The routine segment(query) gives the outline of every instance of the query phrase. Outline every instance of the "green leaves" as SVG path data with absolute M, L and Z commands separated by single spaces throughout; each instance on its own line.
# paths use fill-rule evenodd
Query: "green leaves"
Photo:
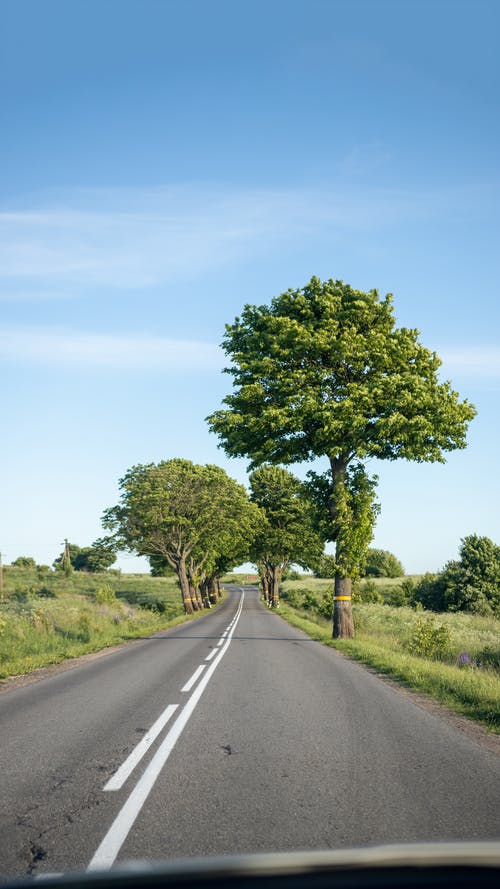
M 154 559 L 156 566 L 164 560 L 184 578 L 188 558 L 190 579 L 197 586 L 203 578 L 217 572 L 219 566 L 226 563 L 232 567 L 246 558 L 260 518 L 260 511 L 249 499 L 245 489 L 226 474 L 223 469 L 214 465 L 201 466 L 184 459 L 175 459 L 154 464 L 133 466 L 120 481 L 121 497 L 120 504 L 104 512 L 103 525 L 114 532 L 117 545 Z
M 234 378 L 234 392 L 224 400 L 226 407 L 209 417 L 210 428 L 220 436 L 227 454 L 250 457 L 253 467 L 265 462 L 288 464 L 321 456 L 393 459 L 442 460 L 444 451 L 465 446 L 466 426 L 476 413 L 473 406 L 459 398 L 448 383 L 440 383 L 436 374 L 441 363 L 436 355 L 418 342 L 418 331 L 396 327 L 390 294 L 381 300 L 376 290 L 363 294 L 340 281 L 312 279 L 303 289 L 283 293 L 268 306 L 245 306 L 241 318 L 227 326 L 223 346 L 233 363 L 227 370 Z
M 323 513 L 317 525 L 324 539 L 335 541 L 337 579 L 356 576 L 371 538 L 378 507 L 375 501 L 375 480 L 368 477 L 361 463 L 369 458 L 444 462 L 445 452 L 465 447 L 467 427 L 477 410 L 438 377 L 440 358 L 420 343 L 417 330 L 396 327 L 391 294 L 382 299 L 376 290 L 360 292 L 341 281 L 312 279 L 303 289 L 289 290 L 272 300 L 270 306 L 246 306 L 232 325 L 227 325 L 223 346 L 232 363 L 226 370 L 233 378 L 233 392 L 225 398 L 223 407 L 208 418 L 211 429 L 218 435 L 227 455 L 249 457 L 251 469 L 266 464 L 288 464 L 326 457 L 331 465 L 329 476 L 310 478 L 309 487 Z
M 312 508 L 305 488 L 293 474 L 281 467 L 263 465 L 250 475 L 251 499 L 262 509 L 263 517 L 252 547 L 252 556 L 255 562 L 261 562 L 270 567 L 279 566 L 284 569 L 292 562 L 307 567 L 317 562 L 323 550 L 322 540 L 313 528 L 312 521 Z

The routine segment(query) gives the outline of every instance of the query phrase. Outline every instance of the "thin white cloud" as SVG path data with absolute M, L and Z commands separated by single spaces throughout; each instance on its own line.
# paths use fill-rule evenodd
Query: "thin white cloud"
M 223 367 L 223 354 L 217 345 L 196 341 L 171 339 L 166 337 L 146 335 L 117 335 L 85 333 L 55 328 L 8 327 L 0 328 L 0 360 L 7 363 L 40 364 L 47 366 L 70 366 L 92 368 L 108 368 L 150 371 L 214 371 Z
M 500 347 L 470 345 L 471 346 L 447 347 L 437 351 L 443 363 L 442 371 L 445 375 L 449 372 L 467 374 L 472 376 L 491 377 L 489 378 L 500 377 Z
M 78 292 L 93 286 L 104 288 L 143 288 L 202 276 L 210 270 L 228 266 L 241 258 L 262 256 L 272 250 L 293 249 L 293 245 L 326 238 L 332 241 L 343 235 L 369 230 L 375 231 L 417 219 L 437 218 L 458 208 L 469 213 L 492 198 L 492 188 L 481 187 L 436 193 L 414 192 L 392 189 L 350 189 L 342 185 L 325 188 L 248 189 L 208 186 L 179 185 L 145 189 L 107 189 L 79 190 L 33 199 L 28 209 L 9 208 L 0 213 L 0 286 L 7 294 L 39 292 L 58 298 L 63 291 Z
M 84 332 L 54 327 L 0 327 L 0 362 L 13 363 L 116 368 L 116 369 L 206 371 L 219 370 L 228 363 L 219 346 L 211 343 L 144 334 L 132 335 L 119 335 Z M 441 375 L 445 377 L 450 374 L 464 374 L 486 378 L 500 378 L 500 348 L 487 346 L 472 346 L 444 347 L 437 350 L 442 362 Z

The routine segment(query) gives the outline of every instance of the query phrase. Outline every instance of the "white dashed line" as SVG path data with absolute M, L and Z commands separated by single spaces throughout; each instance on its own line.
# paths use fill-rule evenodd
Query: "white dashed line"
M 152 759 L 127 799 L 95 853 L 86 870 L 92 871 L 109 869 L 113 864 L 135 821 L 176 743 L 183 731 L 216 669 L 230 645 L 232 634 L 236 626 L 237 620 L 225 643 L 181 711 Z M 244 594 L 242 594 L 236 616 L 238 620 L 243 606 Z
M 169 704 L 150 729 L 137 745 L 129 756 L 109 780 L 104 787 L 104 791 L 115 791 L 120 789 L 149 748 L 175 711 L 179 705 Z
M 217 647 L 215 647 L 209 654 L 205 659 L 205 661 L 209 661 L 218 653 L 217 651 Z
M 198 679 L 205 668 L 206 664 L 200 664 L 194 673 L 188 681 L 181 690 L 182 693 L 189 692 Z

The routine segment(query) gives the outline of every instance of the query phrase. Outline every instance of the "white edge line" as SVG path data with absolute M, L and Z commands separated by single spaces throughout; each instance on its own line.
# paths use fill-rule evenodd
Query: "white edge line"
M 218 653 L 217 651 L 217 647 L 215 647 L 208 655 L 205 659 L 205 661 L 209 661 Z
M 194 673 L 188 681 L 181 690 L 181 693 L 188 692 L 190 691 L 192 687 L 196 682 L 206 666 L 206 664 L 200 664 Z
M 103 789 L 105 791 L 115 791 L 120 789 L 147 751 L 151 745 L 178 707 L 178 704 L 171 704 L 166 707 L 164 711 L 147 732 L 128 757 L 107 782 Z
M 112 866 L 125 840 L 168 758 L 201 697 L 209 681 L 230 645 L 232 632 L 217 657 L 210 666 L 195 690 L 183 708 L 152 759 L 127 799 L 95 853 L 88 866 L 87 871 L 107 870 Z M 237 611 L 238 619 L 241 614 L 244 596 L 243 592 Z

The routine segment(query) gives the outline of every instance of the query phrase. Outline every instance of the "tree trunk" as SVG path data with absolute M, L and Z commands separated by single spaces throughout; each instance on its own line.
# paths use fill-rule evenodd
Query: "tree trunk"
M 262 588 L 262 594 L 264 601 L 268 602 L 268 584 L 266 574 L 264 571 L 260 576 Z
M 351 578 L 342 576 L 337 572 L 335 576 L 333 623 L 333 638 L 354 638 L 354 625 L 352 613 L 352 585 Z M 343 534 L 346 530 L 338 513 L 335 498 L 335 492 L 339 485 L 344 489 L 348 459 L 342 456 L 338 458 L 330 460 L 333 485 L 329 508 L 334 530 L 333 537 L 336 544 L 336 551 L 335 556 L 337 565 L 346 570 L 346 554 L 343 544 Z M 342 521 L 345 523 L 345 516 Z
M 352 587 L 351 578 L 346 578 L 336 575 L 335 578 L 334 601 L 333 620 L 333 638 L 354 638 L 354 626 L 352 612 Z
M 222 589 L 219 577 L 216 578 L 217 591 L 217 595 L 220 599 L 222 596 Z
M 184 559 L 182 557 L 176 567 L 178 579 L 180 584 L 184 608 L 186 614 L 190 614 L 194 611 L 186 568 Z
M 275 566 L 272 568 L 271 601 L 271 608 L 280 608 L 279 588 L 282 574 L 282 570 L 281 566 Z
M 200 588 L 203 605 L 203 607 L 207 609 L 211 608 L 211 605 L 209 595 L 209 590 L 208 581 L 204 580 L 202 583 Z
M 207 583 L 209 602 L 213 605 L 217 604 L 217 592 L 215 584 L 215 579 L 213 576 L 208 579 Z
M 194 610 L 203 610 L 203 604 L 199 588 L 199 586 L 191 581 L 190 584 L 190 590 L 194 608 Z

